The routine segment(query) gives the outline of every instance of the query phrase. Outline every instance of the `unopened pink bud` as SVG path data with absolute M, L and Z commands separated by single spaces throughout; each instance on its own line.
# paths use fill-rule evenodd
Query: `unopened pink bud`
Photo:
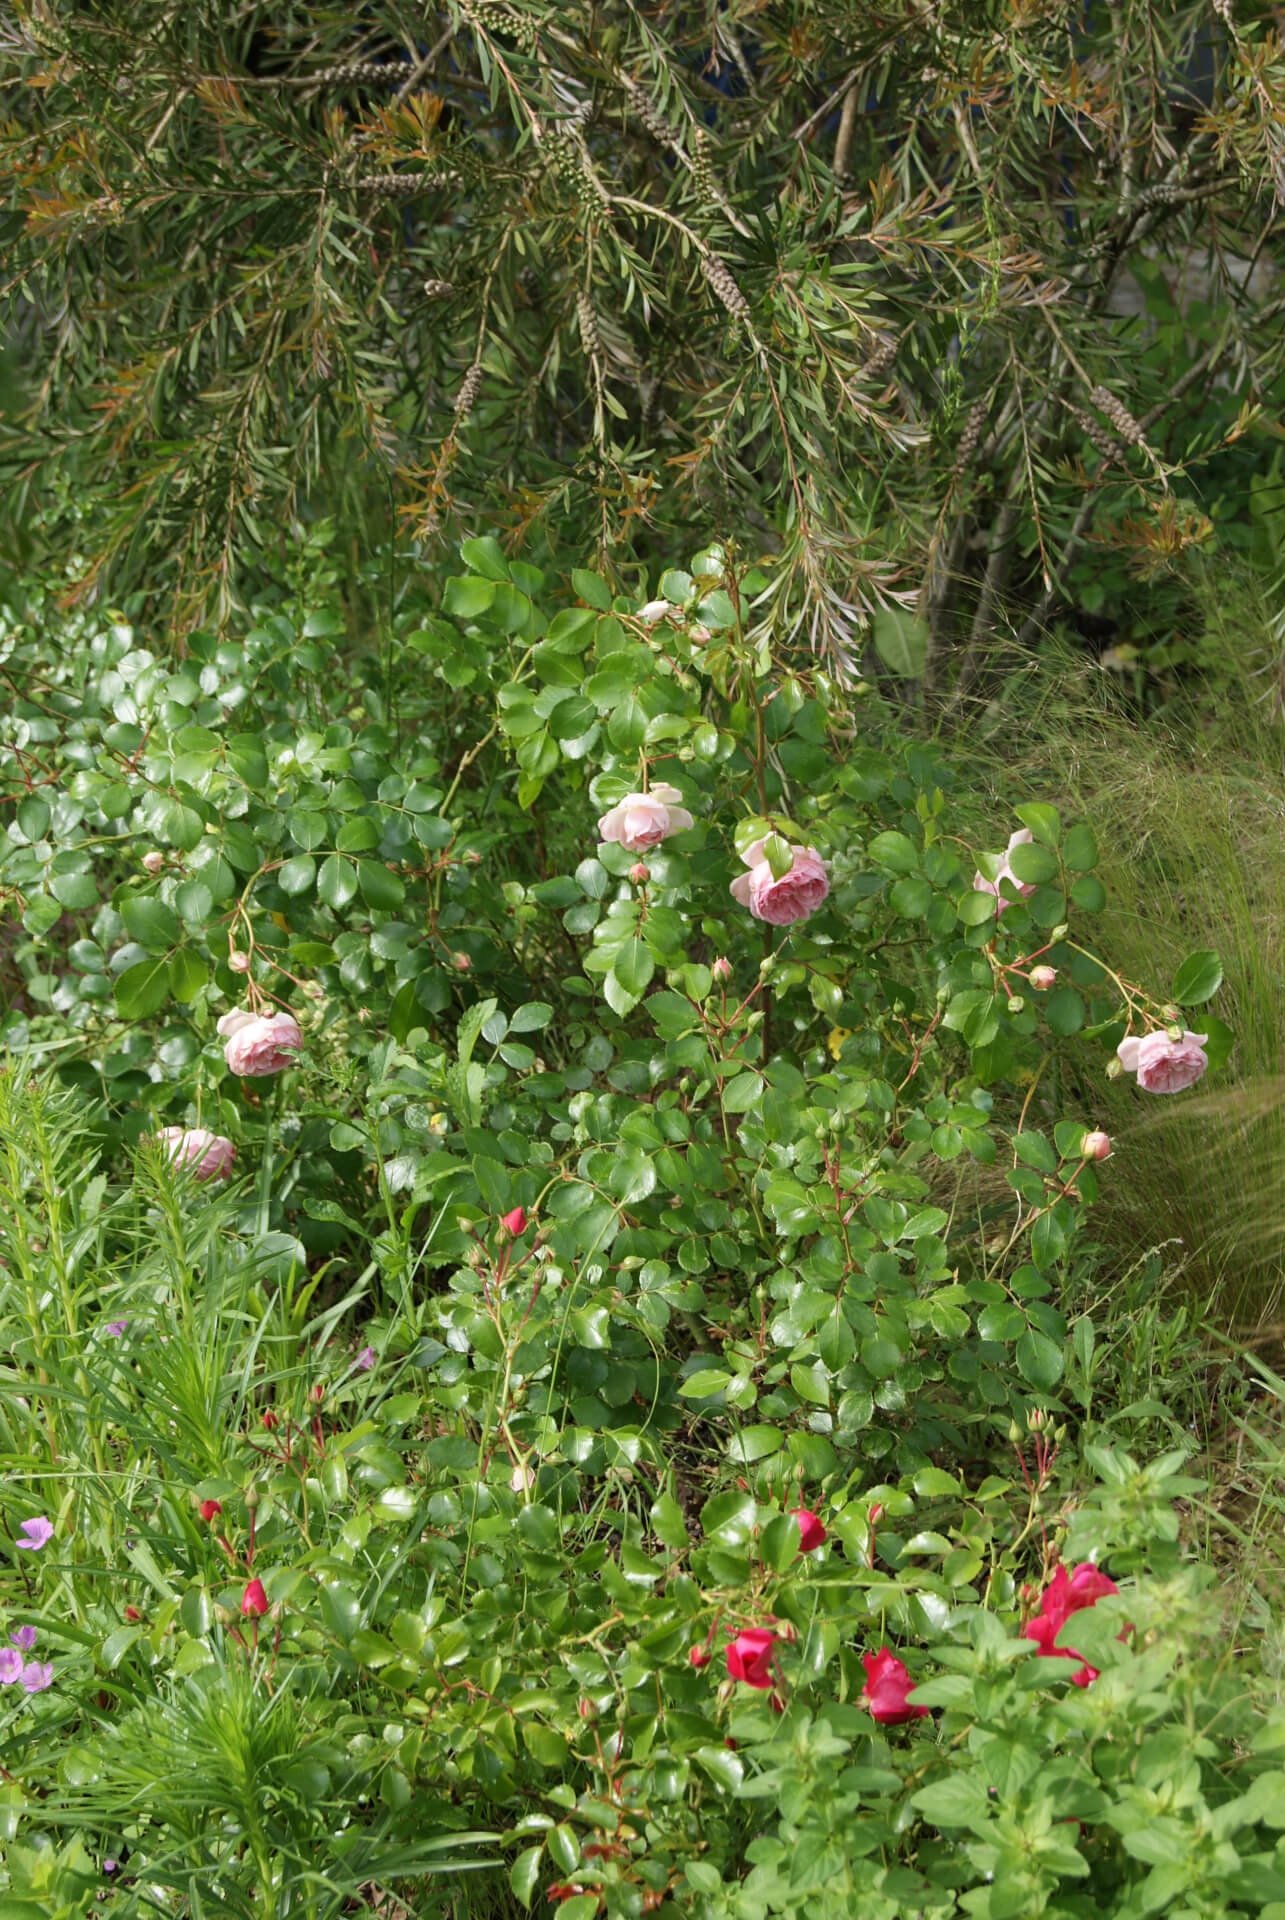
M 233 950 L 229 952 L 228 963 L 231 970 L 240 973 L 248 972 L 250 967 L 250 955 L 237 950 Z
M 461 951 L 456 951 L 452 957 L 452 964 L 456 971 L 463 973 L 471 970 L 471 959 L 467 954 Z
M 630 881 L 637 885 L 645 884 L 650 877 L 649 870 L 644 862 L 639 861 L 633 864 L 628 871 L 628 877 Z
M 162 853 L 153 849 L 143 856 L 142 865 L 149 874 L 156 875 L 164 868 L 164 857 Z
M 1029 977 L 1031 988 L 1040 991 L 1046 991 L 1054 986 L 1057 978 L 1057 970 L 1051 967 L 1042 965 L 1032 969 Z
M 462 857 L 465 863 L 476 866 L 481 863 L 482 857 L 481 853 L 475 849 L 470 849 L 465 851 Z
M 711 971 L 713 979 L 720 984 L 725 984 L 731 980 L 733 970 L 730 961 L 724 957 L 719 957 L 713 961 Z
M 1102 1160 L 1109 1156 L 1112 1150 L 1112 1143 L 1110 1138 L 1105 1132 L 1096 1130 L 1087 1134 L 1083 1142 L 1082 1153 L 1086 1159 Z

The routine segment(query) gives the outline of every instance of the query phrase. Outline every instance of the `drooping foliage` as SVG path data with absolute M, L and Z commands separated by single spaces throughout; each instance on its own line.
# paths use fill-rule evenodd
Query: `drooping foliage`
M 47 533 L 76 580 L 117 598 L 142 588 L 183 625 L 229 609 L 304 502 L 344 503 L 397 521 L 430 558 L 481 513 L 518 548 L 586 557 L 618 575 L 701 524 L 756 538 L 777 563 L 756 617 L 851 669 L 872 627 L 886 665 L 937 680 L 956 651 L 966 687 L 1001 603 L 1043 618 L 1095 523 L 1134 559 L 1153 566 L 1208 535 L 1218 467 L 1272 391 L 1281 353 L 1270 249 L 1284 185 L 1285 64 L 1270 8 L 1056 0 L 702 5 L 466 0 L 439 7 L 116 3 L 18 7 L 3 50 L 11 101 L 0 157 L 8 181 L 7 291 L 31 410 L 7 438 L 8 474 L 55 512 Z

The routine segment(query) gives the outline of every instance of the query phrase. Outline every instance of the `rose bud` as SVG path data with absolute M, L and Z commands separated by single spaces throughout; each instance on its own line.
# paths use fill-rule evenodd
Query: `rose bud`
M 220 1501 L 213 1499 L 208 1499 L 201 1502 L 199 1510 L 201 1519 L 208 1523 L 223 1512 Z
M 472 964 L 469 955 L 461 951 L 453 953 L 451 963 L 456 971 L 463 973 L 470 971 Z
M 1046 991 L 1054 986 L 1057 978 L 1057 970 L 1045 964 L 1032 969 L 1029 978 L 1030 984 L 1033 989 L 1040 991 Z
M 1086 1135 L 1082 1147 L 1082 1154 L 1087 1159 L 1102 1160 L 1109 1156 L 1112 1150 L 1111 1138 L 1104 1132 L 1095 1130 Z
M 527 1218 L 523 1208 L 517 1207 L 502 1217 L 500 1224 L 509 1234 L 516 1237 L 526 1230 Z
M 254 1578 L 247 1585 L 244 1591 L 241 1607 L 242 1615 L 258 1619 L 269 1611 L 269 1604 L 265 1589 L 258 1578 Z
M 155 875 L 161 872 L 164 866 L 164 856 L 159 850 L 151 850 L 142 857 L 142 865 L 149 874 Z
M 248 972 L 251 964 L 249 955 L 234 949 L 229 952 L 228 963 L 231 970 L 240 973 Z
M 693 1668 L 698 1669 L 702 1668 L 709 1664 L 711 1657 L 709 1650 L 704 1644 L 698 1644 L 691 1648 L 688 1655 L 689 1663 Z
M 731 980 L 733 971 L 730 960 L 724 957 L 718 957 L 712 962 L 711 973 L 714 981 L 721 985 L 725 984 Z
M 126 1621 L 133 1623 L 139 1623 L 142 1619 L 142 1615 L 138 1609 L 131 1605 L 126 1605 L 124 1612 Z
M 628 871 L 628 879 L 636 885 L 643 885 L 649 880 L 650 876 L 649 870 L 645 863 L 640 861 L 633 864 Z

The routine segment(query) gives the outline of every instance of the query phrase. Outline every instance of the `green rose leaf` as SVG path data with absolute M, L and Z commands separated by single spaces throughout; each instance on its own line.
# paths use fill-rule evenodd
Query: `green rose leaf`
M 1172 995 L 1173 1001 L 1183 1006 L 1196 1006 L 1212 998 L 1222 984 L 1223 969 L 1220 957 L 1215 950 L 1199 950 L 1189 955 L 1179 967 L 1174 977 Z
M 130 1020 L 141 1019 L 157 1011 L 169 995 L 170 979 L 167 961 L 163 955 L 139 963 L 125 970 L 115 981 L 114 996 L 118 1011 L 123 1018 Z

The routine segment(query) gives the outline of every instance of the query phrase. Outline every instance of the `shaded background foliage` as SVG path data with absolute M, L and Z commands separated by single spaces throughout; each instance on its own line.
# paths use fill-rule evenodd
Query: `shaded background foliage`
M 939 692 L 973 687 L 998 618 L 1015 617 L 1027 645 L 1070 585 L 1092 611 L 1100 568 L 1154 575 L 1236 517 L 1279 396 L 1281 334 L 1272 260 L 1284 181 L 1285 62 L 1269 8 L 1030 0 L 949 6 L 540 4 L 538 0 L 350 8 L 129 2 L 104 7 L 20 5 L 4 41 L 12 108 L 3 132 L 8 310 L 27 407 L 5 440 L 10 524 L 39 532 L 77 590 L 128 596 L 182 628 L 242 604 L 265 556 L 300 512 L 333 507 L 364 544 L 396 520 L 406 554 L 430 562 L 480 515 L 532 558 L 590 553 L 620 581 L 695 521 L 748 535 L 775 559 L 757 618 L 850 675 L 881 660 Z

